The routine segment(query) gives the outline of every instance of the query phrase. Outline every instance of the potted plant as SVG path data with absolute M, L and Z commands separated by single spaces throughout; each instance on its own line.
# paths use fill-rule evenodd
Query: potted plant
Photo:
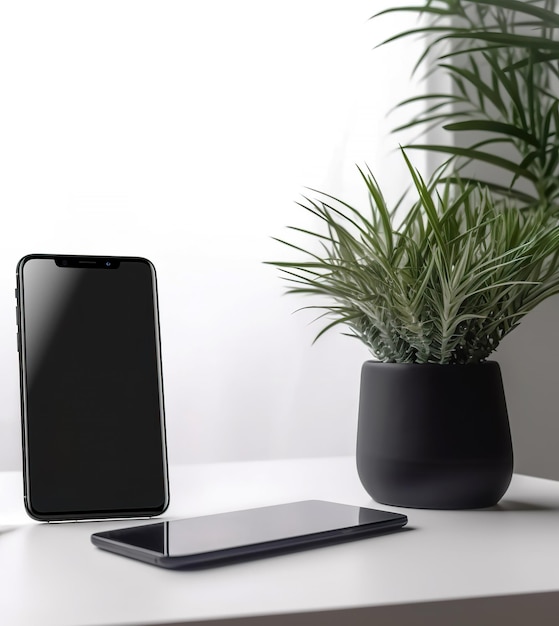
M 326 322 L 319 335 L 342 323 L 352 335 L 365 343 L 377 360 L 364 363 L 362 373 L 357 452 L 358 472 L 371 497 L 386 504 L 431 508 L 476 508 L 494 505 L 507 489 L 512 473 L 512 449 L 499 365 L 486 359 L 529 310 L 559 289 L 559 226 L 550 227 L 545 211 L 519 212 L 494 199 L 492 195 L 478 185 L 457 181 L 440 184 L 440 177 L 426 183 L 403 153 L 415 195 L 401 220 L 386 204 L 380 187 L 370 170 L 360 171 L 368 196 L 369 206 L 365 212 L 323 193 L 300 204 L 323 226 L 313 230 L 291 227 L 309 241 L 306 246 L 278 239 L 303 258 L 273 262 L 289 283 L 289 293 L 308 294 L 325 299 L 310 308 L 323 309 Z
M 426 183 L 404 154 L 416 198 L 389 210 L 372 172 L 360 170 L 368 195 L 368 209 L 359 210 L 324 193 L 300 204 L 322 224 L 322 230 L 292 229 L 308 239 L 307 245 L 279 240 L 304 257 L 275 263 L 290 283 L 289 292 L 323 297 L 323 302 L 309 308 L 323 309 L 324 331 L 341 324 L 368 346 L 376 360 L 365 362 L 362 371 L 356 465 L 362 482 L 373 498 L 386 504 L 434 508 L 474 508 L 495 505 L 508 487 L 513 467 L 510 434 L 499 365 L 486 359 L 526 314 L 546 298 L 559 292 L 559 232 L 556 219 L 559 161 L 559 111 L 550 86 L 558 74 L 559 45 L 551 40 L 550 27 L 559 25 L 550 1 L 520 2 L 516 0 L 425 0 L 417 7 L 395 7 L 384 12 L 415 11 L 429 17 L 429 22 L 386 41 L 420 32 L 430 37 L 422 62 L 431 59 L 438 44 L 452 42 L 435 61 L 435 69 L 451 76 L 452 90 L 410 98 L 405 103 L 424 100 L 424 112 L 404 126 L 428 129 L 432 124 L 467 137 L 463 145 L 415 143 L 409 146 L 446 155 L 450 160 Z M 504 182 L 486 176 L 489 167 L 508 174 Z M 510 151 L 504 156 L 498 151 L 504 146 Z

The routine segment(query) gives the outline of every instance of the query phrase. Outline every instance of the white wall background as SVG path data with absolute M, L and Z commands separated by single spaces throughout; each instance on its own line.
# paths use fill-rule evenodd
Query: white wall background
M 403 187 L 401 160 L 394 150 L 403 137 L 388 134 L 399 118 L 385 115 L 398 100 L 419 91 L 410 81 L 410 71 L 421 44 L 409 42 L 373 50 L 383 37 L 405 26 L 402 16 L 369 22 L 369 15 L 392 3 L 387 0 L 285 0 L 281 4 L 257 0 L 169 1 L 115 0 L 0 1 L 0 203 L 2 219 L 0 255 L 0 469 L 20 468 L 19 396 L 13 288 L 16 262 L 30 252 L 142 255 L 151 259 L 158 270 L 170 462 L 187 462 L 349 454 L 354 450 L 360 365 L 370 355 L 358 343 L 335 332 L 310 347 L 319 326 L 309 325 L 310 315 L 290 313 L 307 302 L 282 296 L 283 287 L 275 270 L 261 263 L 287 254 L 270 236 L 286 236 L 286 224 L 304 225 L 307 217 L 294 203 L 307 185 L 352 199 L 361 198 L 354 163 L 368 163 L 382 181 L 389 197 L 396 197 Z

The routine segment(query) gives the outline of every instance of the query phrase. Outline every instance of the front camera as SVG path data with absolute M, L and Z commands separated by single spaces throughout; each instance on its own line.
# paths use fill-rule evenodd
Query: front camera
M 111 267 L 111 263 L 110 261 L 106 261 L 105 266 L 107 267 Z
M 64 260 L 61 260 L 60 264 L 65 267 L 68 265 L 68 261 L 66 259 L 62 259 Z

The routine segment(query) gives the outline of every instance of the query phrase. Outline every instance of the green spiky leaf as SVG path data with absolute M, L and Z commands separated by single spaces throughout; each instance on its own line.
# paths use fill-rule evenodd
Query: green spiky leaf
M 351 334 L 363 341 L 378 359 L 390 362 L 477 363 L 487 358 L 503 337 L 516 327 L 523 316 L 543 300 L 559 291 L 559 226 L 550 227 L 545 211 L 539 210 L 520 212 L 494 200 L 489 191 L 457 179 L 445 182 L 438 178 L 426 182 L 403 153 L 415 195 L 402 221 L 396 225 L 394 211 L 387 206 L 378 181 L 368 168 L 359 170 L 367 192 L 369 209 L 362 211 L 325 193 L 303 204 L 318 219 L 317 229 L 292 229 L 308 240 L 309 247 L 280 240 L 289 249 L 303 255 L 295 260 L 270 262 L 280 270 L 288 285 L 288 293 L 312 296 L 323 301 L 308 307 L 324 311 L 319 320 L 325 323 L 318 336 L 342 324 L 349 328 Z M 322 253 L 315 252 L 313 243 L 318 243 Z

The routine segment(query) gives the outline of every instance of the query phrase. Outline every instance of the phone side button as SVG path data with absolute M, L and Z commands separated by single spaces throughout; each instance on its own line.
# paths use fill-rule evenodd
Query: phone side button
M 20 334 L 18 330 L 17 332 L 17 348 L 18 354 L 20 351 Z

